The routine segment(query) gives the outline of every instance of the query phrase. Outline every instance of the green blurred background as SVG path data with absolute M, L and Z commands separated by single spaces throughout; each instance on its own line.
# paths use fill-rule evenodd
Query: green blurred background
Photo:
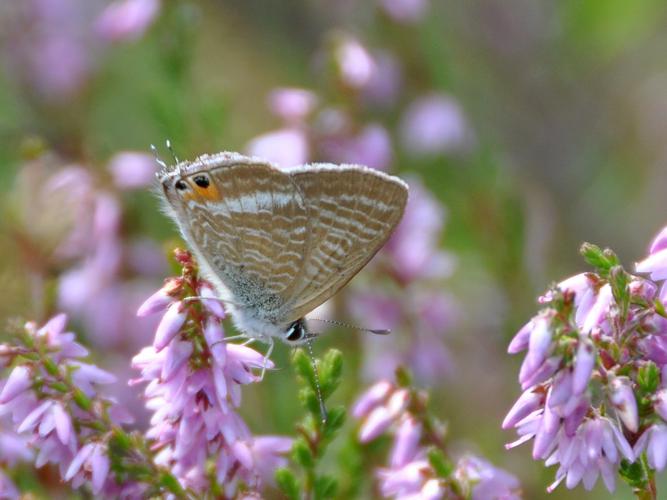
M 452 373 L 430 384 L 437 413 L 449 422 L 452 450 L 477 452 L 521 478 L 526 498 L 541 498 L 555 471 L 531 460 L 528 446 L 506 452 L 502 446 L 515 435 L 500 430 L 500 422 L 520 392 L 516 381 L 520 359 L 504 354 L 511 335 L 537 310 L 536 297 L 553 282 L 585 269 L 577 250 L 583 240 L 614 248 L 628 266 L 643 256 L 650 238 L 666 223 L 667 156 L 667 4 L 657 0 L 564 0 L 560 2 L 517 0 L 432 1 L 421 19 L 409 23 L 391 18 L 375 2 L 286 0 L 165 2 L 154 23 L 140 39 L 101 46 L 90 43 L 90 68 L 80 87 L 65 99 L 45 99 L 27 71 L 22 70 L 17 38 L 25 35 L 16 23 L 18 6 L 0 6 L 3 63 L 0 84 L 0 188 L 3 210 L 0 246 L 0 317 L 43 318 L 56 307 L 49 298 L 61 267 L 44 274 L 45 306 L 35 306 L 33 270 L 21 237 L 17 176 L 27 161 L 46 149 L 56 155 L 60 164 L 84 164 L 104 178 L 107 161 L 120 150 L 148 151 L 148 145 L 170 138 L 181 158 L 222 150 L 244 150 L 251 138 L 281 125 L 266 106 L 266 96 L 275 87 L 292 86 L 312 89 L 322 101 L 355 109 L 357 120 L 382 123 L 394 141 L 393 172 L 418 175 L 448 211 L 441 246 L 457 258 L 455 273 L 441 284 L 456 300 L 458 322 L 444 340 L 455 361 Z M 405 91 L 389 109 L 371 110 L 358 106 L 336 85 L 323 59 L 334 33 L 348 33 L 370 49 L 392 52 L 403 68 Z M 415 95 L 442 91 L 459 103 L 474 140 L 464 151 L 417 158 L 405 152 L 397 138 L 401 112 Z M 289 434 L 300 411 L 286 348 L 278 347 L 275 357 L 281 369 L 268 375 L 263 383 L 245 390 L 242 412 L 254 432 Z M 178 239 L 173 227 L 160 212 L 156 198 L 147 189 L 123 192 L 123 235 L 146 236 L 168 248 Z M 317 350 L 336 345 L 345 354 L 347 383 L 336 397 L 349 404 L 358 393 L 362 350 L 356 334 L 342 333 L 324 337 Z M 71 1 L 68 23 L 85 23 L 104 3 Z M 584 498 L 583 487 L 569 492 L 562 485 L 550 498 Z M 329 455 L 334 466 L 346 444 L 338 443 Z M 622 484 L 613 498 L 632 498 L 629 489 Z M 600 484 L 588 498 L 610 498 Z M 75 318 L 75 329 L 85 337 L 86 333 Z

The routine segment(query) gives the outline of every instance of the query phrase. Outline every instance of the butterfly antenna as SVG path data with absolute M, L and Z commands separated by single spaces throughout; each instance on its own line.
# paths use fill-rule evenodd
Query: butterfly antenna
M 168 168 L 166 163 L 161 159 L 160 158 L 156 147 L 153 143 L 152 145 L 151 143 L 150 148 L 154 156 L 154 158 L 157 164 L 164 169 Z
M 347 323 L 334 320 L 327 319 L 311 318 L 307 318 L 310 320 L 318 321 L 339 326 L 351 329 L 369 333 L 379 335 L 387 335 L 391 333 L 391 330 L 387 329 L 372 329 L 364 328 L 354 325 Z
M 314 355 L 312 347 L 312 339 L 308 338 L 305 343 L 307 347 L 310 356 L 314 374 L 314 378 L 318 400 L 319 402 L 321 415 L 322 419 L 322 423 L 326 423 L 328 415 L 322 394 L 317 364 Z
M 174 151 L 172 147 L 171 141 L 168 138 L 165 142 L 167 148 L 170 152 L 176 164 L 180 163 L 180 162 Z

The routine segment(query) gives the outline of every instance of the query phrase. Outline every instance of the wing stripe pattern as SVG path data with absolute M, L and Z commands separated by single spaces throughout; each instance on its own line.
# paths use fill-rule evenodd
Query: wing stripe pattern
M 369 169 L 353 166 L 315 166 L 292 170 L 291 176 L 303 192 L 309 215 L 308 231 L 311 236 L 302 271 L 286 292 L 291 294 L 282 316 L 288 321 L 298 319 L 331 297 L 355 275 L 375 254 L 383 245 L 402 216 L 407 198 L 407 186 L 401 181 Z
M 208 173 L 221 195 L 221 200 L 194 198 L 187 203 L 186 210 L 191 220 L 192 239 L 198 250 L 212 266 L 212 270 L 238 301 L 257 311 L 276 312 L 282 304 L 283 292 L 300 272 L 303 262 L 307 237 L 307 211 L 301 193 L 289 176 L 267 164 L 237 164 L 214 168 Z

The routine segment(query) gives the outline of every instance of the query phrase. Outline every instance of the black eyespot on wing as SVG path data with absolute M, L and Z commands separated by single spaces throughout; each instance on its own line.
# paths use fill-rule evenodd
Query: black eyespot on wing
M 180 191 L 187 189 L 187 184 L 186 182 L 182 180 L 178 180 L 175 184 L 175 188 L 178 190 L 182 190 Z
M 198 187 L 206 189 L 210 184 L 210 181 L 208 177 L 204 175 L 198 175 L 193 178 L 193 180 Z

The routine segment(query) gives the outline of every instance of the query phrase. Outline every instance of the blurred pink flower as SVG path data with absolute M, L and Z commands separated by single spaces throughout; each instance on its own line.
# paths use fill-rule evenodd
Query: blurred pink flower
M 318 100 L 317 96 L 312 92 L 308 90 L 299 88 L 276 88 L 269 94 L 268 101 L 269 108 L 273 114 L 285 121 L 287 123 L 298 123 L 306 119 L 308 115 L 312 112 L 317 104 Z
M 375 70 L 367 84 L 364 88 L 362 94 L 364 101 L 370 105 L 385 108 L 389 107 L 396 104 L 403 86 L 403 78 L 402 69 L 398 60 L 394 55 L 386 51 L 374 53 L 373 57 L 376 63 Z
M 5 9 L 6 16 L 3 25 L 5 29 L 3 42 L 8 69 L 6 73 L 16 80 L 18 84 L 34 91 L 39 98 L 49 102 L 62 102 L 72 99 L 87 81 L 94 67 L 94 62 L 99 48 L 88 30 L 91 20 L 91 9 L 87 8 L 88 0 L 26 0 L 12 4 L 13 9 Z
M 152 184 L 155 180 L 155 174 L 157 171 L 157 165 L 155 159 L 149 154 L 137 152 L 125 151 L 116 154 L 111 158 L 107 167 L 112 175 L 114 183 L 119 189 L 132 189 L 143 188 Z
M 161 4 L 159 0 L 117 0 L 106 6 L 104 11 L 100 14 L 95 23 L 95 27 L 98 34 L 102 39 L 112 42 L 127 41 L 133 41 L 141 37 L 153 22 L 159 13 Z
M 649 273 L 652 280 L 663 280 L 667 279 L 667 227 L 665 227 L 654 239 L 650 247 L 649 256 L 643 260 L 636 264 L 636 271 L 642 273 Z
M 308 140 L 305 134 L 302 130 L 295 128 L 285 128 L 275 131 L 266 133 L 256 137 L 249 142 L 246 147 L 246 151 L 249 155 L 267 159 L 281 167 L 289 167 L 303 164 L 308 161 L 310 154 Z
M 422 19 L 429 6 L 429 0 L 378 0 L 381 7 L 390 17 L 399 22 L 406 23 L 415 23 Z
M 403 145 L 408 152 L 415 155 L 433 155 L 458 151 L 467 148 L 471 140 L 471 135 L 463 112 L 458 103 L 450 97 L 442 94 L 432 94 L 420 98 L 412 103 L 403 116 L 400 127 L 400 134 Z
M 366 86 L 372 79 L 375 68 L 375 63 L 371 55 L 358 39 L 346 34 L 341 34 L 334 42 L 333 55 L 339 77 L 342 83 L 350 88 L 359 90 Z
M 394 271 L 405 282 L 423 278 L 441 278 L 449 276 L 453 270 L 454 264 L 451 256 L 438 248 L 447 213 L 445 208 L 423 185 L 418 179 L 413 178 L 409 180 L 410 192 L 404 216 L 400 223 L 385 247 L 385 252 L 390 256 Z
M 388 170 L 393 158 L 391 140 L 387 131 L 381 124 L 371 123 L 362 128 L 356 135 L 341 134 L 322 138 L 320 142 L 321 155 L 331 161 L 337 163 L 359 164 L 382 170 Z

